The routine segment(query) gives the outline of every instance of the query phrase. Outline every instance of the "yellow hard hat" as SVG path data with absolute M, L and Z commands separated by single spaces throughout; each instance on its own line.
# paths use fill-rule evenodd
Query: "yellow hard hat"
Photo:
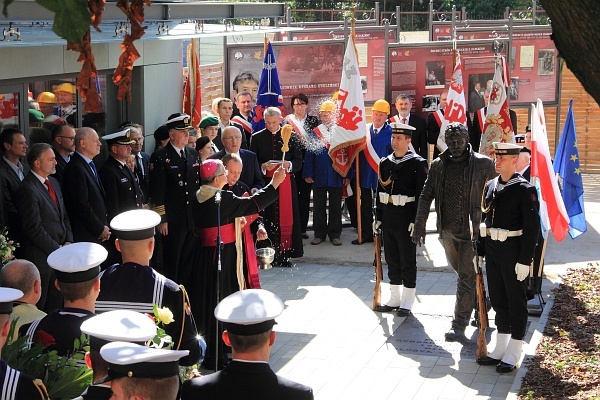
M 38 95 L 37 99 L 37 103 L 55 103 L 57 102 L 56 97 L 56 95 L 51 92 L 42 92 Z
M 333 112 L 335 111 L 337 107 L 335 102 L 330 100 L 326 100 L 321 103 L 319 110 L 321 112 Z
M 70 83 L 63 83 L 59 85 L 56 90 L 58 92 L 64 92 L 69 93 L 73 95 L 76 93 L 76 89 L 75 86 Z
M 373 104 L 372 109 L 372 111 L 377 111 L 382 112 L 389 115 L 390 113 L 390 105 L 386 100 L 380 99 L 382 100 L 378 100 Z

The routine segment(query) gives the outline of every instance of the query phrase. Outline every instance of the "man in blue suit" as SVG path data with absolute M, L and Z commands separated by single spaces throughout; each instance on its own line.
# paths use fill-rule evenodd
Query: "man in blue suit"
M 107 219 L 107 210 L 105 204 L 105 193 L 99 178 L 93 158 L 100 153 L 101 143 L 97 133 L 93 128 L 84 127 L 77 130 L 75 138 L 76 150 L 71 157 L 70 161 L 65 168 L 63 177 L 65 204 L 73 229 L 73 237 L 76 242 L 88 242 L 101 243 L 106 241 L 111 237 Z

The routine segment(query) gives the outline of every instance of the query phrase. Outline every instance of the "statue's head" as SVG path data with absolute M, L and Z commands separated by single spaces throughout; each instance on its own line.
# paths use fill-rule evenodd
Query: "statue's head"
M 447 126 L 445 133 L 445 140 L 448 147 L 448 151 L 451 157 L 458 158 L 466 152 L 468 148 L 469 139 L 469 135 L 466 127 L 459 123 L 452 123 Z

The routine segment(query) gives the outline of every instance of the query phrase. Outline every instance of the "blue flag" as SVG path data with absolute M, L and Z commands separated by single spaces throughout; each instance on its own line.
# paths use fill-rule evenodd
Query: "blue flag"
M 573 109 L 573 100 L 571 100 L 563 131 L 557 149 L 554 165 L 555 172 L 559 174 L 563 181 L 562 197 L 570 220 L 569 224 L 570 228 L 569 233 L 573 239 L 587 231 L 587 226 L 585 218 L 584 201 L 584 190 L 582 181 L 579 157 L 577 145 L 576 133 Z
M 263 63 L 263 67 L 260 79 L 255 108 L 253 113 L 252 124 L 253 132 L 257 132 L 265 128 L 263 113 L 268 107 L 275 107 L 279 108 L 284 116 L 284 105 L 277 70 L 275 58 L 272 47 L 269 41 Z

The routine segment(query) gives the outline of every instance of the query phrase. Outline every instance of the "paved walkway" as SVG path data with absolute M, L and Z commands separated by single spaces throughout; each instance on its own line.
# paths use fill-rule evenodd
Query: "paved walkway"
M 426 245 L 419 249 L 417 295 L 412 317 L 401 318 L 391 314 L 374 313 L 371 309 L 373 293 L 372 245 L 354 246 L 349 243 L 357 234 L 350 228 L 344 229 L 342 236 L 343 246 L 337 247 L 325 242 L 318 246 L 310 246 L 310 239 L 304 240 L 306 256 L 299 260 L 293 269 L 274 268 L 260 273 L 263 287 L 278 294 L 287 305 L 275 329 L 278 333 L 270 363 L 279 374 L 313 387 L 317 400 L 348 399 L 504 399 L 514 397 L 518 391 L 528 358 L 532 355 L 539 341 L 552 300 L 550 289 L 568 269 L 599 259 L 597 250 L 600 245 L 600 175 L 589 175 L 585 178 L 588 232 L 574 241 L 569 238 L 558 244 L 551 238 L 547 247 L 543 293 L 548 302 L 542 317 L 530 317 L 525 360 L 517 372 L 501 375 L 497 374 L 494 367 L 479 366 L 475 361 L 477 330 L 468 327 L 467 334 L 473 342 L 466 346 L 444 342 L 444 333 L 449 328 L 454 304 L 455 276 L 447 265 L 441 244 L 434 232 L 427 236 Z M 432 231 L 435 224 L 433 212 L 427 225 Z M 389 293 L 387 285 L 382 285 L 383 296 Z M 491 311 L 490 326 L 495 327 Z M 488 329 L 488 341 L 493 329 Z

